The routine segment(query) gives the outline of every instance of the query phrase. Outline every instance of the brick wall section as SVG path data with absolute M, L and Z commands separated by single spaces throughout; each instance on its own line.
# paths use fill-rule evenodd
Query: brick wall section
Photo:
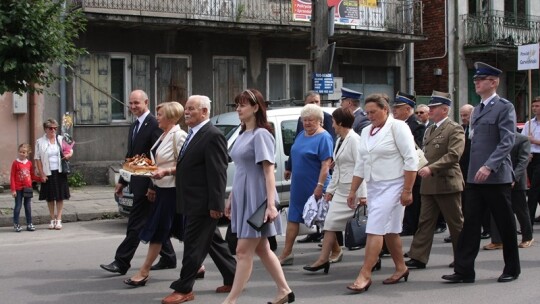
M 445 55 L 445 6 L 445 0 L 423 0 L 424 7 L 423 22 L 424 34 L 428 37 L 426 41 L 414 43 L 414 55 L 415 59 L 438 57 L 445 56 L 443 59 L 435 59 L 415 61 L 415 90 L 417 95 L 431 95 L 432 90 L 436 90 L 446 92 L 448 91 L 448 54 Z M 442 76 L 434 76 L 434 69 L 438 68 L 442 70 Z

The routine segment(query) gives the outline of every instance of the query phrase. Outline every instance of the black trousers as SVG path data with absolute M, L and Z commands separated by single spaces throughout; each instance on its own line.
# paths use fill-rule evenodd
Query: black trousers
M 475 278 L 474 263 L 479 251 L 482 220 L 485 209 L 490 210 L 491 214 L 500 233 L 503 245 L 503 254 L 505 265 L 503 272 L 505 274 L 516 276 L 521 273 L 515 224 L 511 204 L 511 184 L 472 184 L 466 190 L 465 218 L 463 228 L 459 238 L 455 255 L 455 265 L 454 269 L 456 273 L 469 278 Z
M 128 221 L 126 235 L 124 239 L 118 247 L 115 256 L 115 261 L 122 270 L 126 271 L 131 267 L 130 263 L 140 243 L 139 235 L 146 222 L 151 210 L 151 203 L 147 200 L 146 193 L 148 186 L 148 177 L 137 177 L 133 176 L 131 182 L 130 187 L 133 192 L 133 204 Z M 161 259 L 168 264 L 176 264 L 176 254 L 169 238 L 166 242 L 162 243 L 162 248 L 160 252 Z
M 405 209 L 403 221 L 403 233 L 414 234 L 418 227 L 420 212 L 421 206 L 420 183 L 415 183 L 412 189 L 413 200 L 412 204 L 408 205 Z
M 527 168 L 527 175 L 530 180 L 530 185 L 528 195 L 528 202 L 529 214 L 531 222 L 531 225 L 534 225 L 534 220 L 539 199 L 540 199 L 540 153 L 533 153 L 533 156 Z
M 213 219 L 208 215 L 202 216 L 186 216 L 187 221 L 184 240 L 184 252 L 180 274 L 180 278 L 172 283 L 169 287 L 180 293 L 187 293 L 192 292 L 197 272 L 207 255 L 209 254 L 223 277 L 223 285 L 233 285 L 236 266 L 236 261 L 230 252 L 227 244 L 217 227 L 218 220 Z
M 529 241 L 533 238 L 532 227 L 530 220 L 529 211 L 526 199 L 526 190 L 513 190 L 511 195 L 512 201 L 512 208 L 520 225 L 520 227 L 522 234 L 522 241 Z M 501 243 L 502 241 L 499 233 L 495 224 L 494 220 L 492 219 L 491 235 L 493 243 Z M 511 218 L 514 219 L 514 217 Z

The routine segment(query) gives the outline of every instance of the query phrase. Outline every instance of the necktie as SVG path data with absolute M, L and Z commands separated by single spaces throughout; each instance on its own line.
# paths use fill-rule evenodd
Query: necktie
M 481 113 L 485 106 L 486 105 L 482 102 L 480 105 L 480 113 Z
M 138 132 L 138 128 L 140 123 L 138 119 L 137 119 L 134 125 L 134 127 L 132 137 L 132 142 L 134 142 L 136 135 Z
M 188 132 L 188 135 L 182 147 L 180 154 L 180 156 L 183 156 L 188 145 L 192 135 L 193 135 L 193 131 L 191 128 Z

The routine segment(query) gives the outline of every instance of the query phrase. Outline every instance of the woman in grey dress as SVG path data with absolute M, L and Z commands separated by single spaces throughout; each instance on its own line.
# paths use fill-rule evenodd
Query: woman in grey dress
M 268 303 L 289 303 L 294 301 L 294 294 L 289 287 L 277 257 L 271 250 L 267 238 L 281 233 L 281 222 L 276 206 L 278 200 L 274 176 L 275 150 L 274 140 L 266 116 L 265 102 L 260 92 L 250 88 L 238 95 L 235 99 L 238 114 L 242 125 L 241 133 L 237 139 L 231 151 L 231 155 L 236 167 L 232 190 L 224 212 L 231 220 L 231 229 L 238 235 L 238 242 L 236 250 L 237 264 L 234 282 L 230 293 L 223 303 L 235 303 L 245 286 L 251 274 L 255 252 L 277 285 L 277 292 L 273 301 Z M 259 233 L 245 222 L 266 199 L 267 203 L 265 217 L 266 224 Z

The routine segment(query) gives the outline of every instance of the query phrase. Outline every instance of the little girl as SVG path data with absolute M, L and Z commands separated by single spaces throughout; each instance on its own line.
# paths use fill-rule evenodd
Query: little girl
M 31 161 L 28 160 L 28 156 L 31 152 L 31 148 L 29 144 L 21 144 L 18 148 L 18 158 L 12 163 L 10 178 L 10 186 L 12 195 L 15 199 L 15 206 L 13 216 L 14 228 L 16 232 L 23 231 L 19 224 L 19 216 L 23 201 L 24 199 L 24 204 L 27 227 L 27 231 L 35 231 L 35 227 L 32 223 L 31 210 L 31 197 L 32 192 L 30 192 L 26 195 L 23 195 L 25 188 L 30 189 L 29 192 L 32 188 L 32 181 L 37 181 L 41 182 L 41 178 L 37 177 L 34 173 Z

